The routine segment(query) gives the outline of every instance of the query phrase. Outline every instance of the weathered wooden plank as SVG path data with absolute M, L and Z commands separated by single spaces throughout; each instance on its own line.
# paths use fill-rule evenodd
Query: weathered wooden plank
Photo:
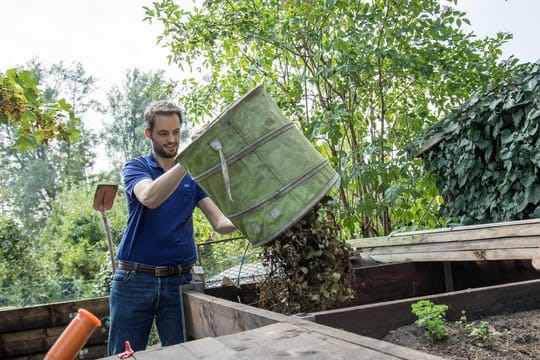
M 340 328 L 334 328 L 326 326 L 321 327 L 316 323 L 311 323 L 303 325 L 306 329 L 312 329 L 328 336 L 334 336 L 352 343 L 360 345 L 365 348 L 372 349 L 385 354 L 390 355 L 398 359 L 411 360 L 409 359 L 422 360 L 429 360 L 440 359 L 439 357 L 408 348 L 403 347 L 373 338 L 364 336 L 358 337 L 358 335 L 344 330 Z M 354 358 L 362 358 L 360 355 Z
M 184 347 L 183 344 L 173 345 L 174 346 L 161 347 L 154 349 L 142 351 L 137 351 L 134 356 L 128 359 L 139 360 L 164 360 L 179 359 L 186 360 L 205 359 L 209 359 L 204 357 L 200 358 Z M 116 355 L 103 358 L 110 360 L 118 360 L 118 357 Z M 211 359 L 218 359 L 218 357 L 215 357 Z
M 343 307 L 398 299 L 442 292 L 445 291 L 443 279 L 443 269 L 440 263 L 427 263 L 408 263 L 386 264 L 355 269 L 355 282 L 353 284 L 356 296 L 349 304 L 343 304 Z
M 50 347 L 54 344 L 57 339 L 64 330 L 65 326 L 58 327 L 20 331 L 0 334 L 0 358 L 11 356 L 16 356 L 37 353 L 46 353 Z M 98 328 L 87 341 L 87 345 L 104 344 L 107 339 L 107 333 Z
M 310 331 L 300 326 L 284 323 L 278 323 L 248 331 L 216 338 L 221 342 L 236 350 L 238 354 L 246 359 L 259 359 L 264 360 L 290 358 L 302 359 L 307 358 L 316 360 L 339 359 L 347 360 L 356 357 L 360 357 L 364 359 L 378 359 L 383 360 L 396 359 L 396 357 L 386 354 L 345 341 L 337 337 L 327 336 L 317 331 Z
M 273 360 L 288 358 L 321 360 L 332 359 L 351 359 L 355 358 L 379 360 L 415 359 L 422 360 L 440 360 L 441 358 L 378 340 L 366 338 L 339 330 L 328 328 L 319 324 L 302 321 L 303 325 L 296 325 L 288 323 L 276 323 L 247 331 L 214 338 L 205 338 L 177 345 L 151 350 L 142 351 L 135 354 L 136 358 L 140 360 L 153 359 L 200 359 L 207 360 L 250 359 Z M 104 359 L 115 360 L 115 355 Z M 361 343 L 368 344 L 364 347 Z
M 333 329 L 301 319 L 249 306 L 211 297 L 204 294 L 187 291 L 184 295 L 184 308 L 191 308 L 190 312 L 186 311 L 186 324 L 192 324 L 193 328 L 188 328 L 188 335 L 196 340 L 201 333 L 202 337 L 213 336 L 223 336 L 241 332 L 240 328 L 247 330 L 278 323 L 283 323 L 306 327 L 311 331 L 316 331 L 326 335 L 341 338 L 345 337 L 348 342 L 401 359 L 422 359 L 423 353 L 414 351 L 414 356 L 408 356 L 406 349 L 390 344 L 343 331 L 339 329 Z M 195 317 L 203 317 L 204 320 L 196 320 Z
M 212 359 L 214 356 L 219 355 L 221 359 L 238 359 L 239 357 L 237 352 L 231 348 L 227 346 L 216 338 L 207 337 L 193 341 L 187 342 L 181 345 L 198 359 Z
M 136 352 L 133 357 L 133 359 L 142 360 L 168 360 L 172 359 L 193 360 L 229 360 L 248 359 L 238 355 L 237 352 L 222 343 L 215 338 L 205 338 L 191 341 L 176 345 Z M 118 358 L 115 354 L 114 356 L 104 357 L 103 360 L 118 360 Z
M 287 321 L 289 317 L 285 315 L 267 311 L 242 304 L 231 302 L 227 300 L 216 298 L 205 294 L 193 292 L 184 292 L 184 308 L 186 328 L 188 338 L 197 339 L 207 337 L 212 337 L 226 335 L 260 327 L 282 321 Z
M 409 244 L 446 242 L 451 241 L 457 242 L 460 241 L 475 241 L 485 239 L 494 239 L 514 237 L 519 237 L 536 236 L 540 235 L 540 219 L 525 220 L 496 223 L 455 227 L 411 232 L 400 233 L 382 237 L 351 239 L 345 242 L 353 248 L 362 248 L 378 246 L 389 246 Z
M 96 359 L 101 358 L 107 356 L 107 344 L 101 344 L 99 345 L 95 345 L 85 346 L 80 352 L 79 359 Z M 3 360 L 43 360 L 47 353 L 43 352 L 44 353 L 27 354 L 11 357 L 2 357 Z
M 76 313 L 79 308 L 84 308 L 100 318 L 108 316 L 109 312 L 108 297 L 98 298 L 71 302 L 47 304 L 16 309 L 4 310 L 0 311 L 0 333 L 54 327 L 68 324 L 71 320 L 70 314 Z
M 361 252 L 370 256 L 377 254 L 404 253 L 434 251 L 462 251 L 466 250 L 471 251 L 479 250 L 500 249 L 537 248 L 540 244 L 540 235 L 536 236 L 520 237 L 512 237 L 497 239 L 485 239 L 477 240 L 473 239 L 464 241 L 430 242 L 410 244 L 400 244 L 377 246 L 362 247 Z
M 459 128 L 459 122 L 454 122 L 449 125 L 447 129 L 434 134 L 422 144 L 418 150 L 418 157 L 424 156 L 424 152 L 425 153 L 429 151 L 436 146 L 443 140 L 445 135 Z
M 447 320 L 456 322 L 464 309 L 467 313 L 468 320 L 476 320 L 487 316 L 510 312 L 523 311 L 540 308 L 540 279 L 527 281 L 465 290 L 447 293 L 392 301 L 313 313 L 309 314 L 316 322 L 333 327 L 337 327 L 358 334 L 376 338 L 382 338 L 391 330 L 413 323 L 415 319 L 411 312 L 411 305 L 421 299 L 429 299 L 435 303 L 448 305 Z
M 519 249 L 492 249 L 482 250 L 460 251 L 436 251 L 436 250 L 425 252 L 395 253 L 385 254 L 381 253 L 377 254 L 372 254 L 368 253 L 370 257 L 376 260 L 387 263 L 396 262 L 422 262 L 445 261 L 473 261 L 496 260 L 508 260 L 531 259 L 536 248 L 523 248 Z

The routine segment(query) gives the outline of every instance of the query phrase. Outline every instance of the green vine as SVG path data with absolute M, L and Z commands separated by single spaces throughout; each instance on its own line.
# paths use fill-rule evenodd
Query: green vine
M 423 157 L 428 170 L 438 176 L 438 188 L 445 201 L 441 210 L 444 217 L 457 218 L 462 224 L 483 223 L 534 218 L 540 217 L 540 63 L 522 65 L 520 74 L 513 81 L 501 85 L 482 95 L 475 96 L 431 130 L 428 136 L 434 137 L 441 136 L 442 140 Z

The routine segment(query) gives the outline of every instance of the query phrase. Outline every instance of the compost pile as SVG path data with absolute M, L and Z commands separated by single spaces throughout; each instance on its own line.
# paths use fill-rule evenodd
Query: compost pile
M 540 359 L 540 309 L 521 312 L 491 316 L 483 319 L 489 326 L 491 335 L 488 339 L 477 336 L 472 336 L 460 330 L 456 323 L 449 322 L 449 332 L 447 340 L 435 341 L 425 336 L 424 330 L 413 324 L 393 330 L 382 340 L 453 360 L 472 359 L 506 359 L 521 360 Z
M 261 254 L 262 263 L 270 269 L 269 276 L 258 285 L 259 295 L 259 307 L 286 314 L 304 313 L 329 309 L 334 305 L 352 299 L 354 295 L 353 286 L 354 274 L 344 242 L 340 240 L 338 228 L 333 215 L 335 209 L 331 197 L 326 196 L 298 222 L 273 241 L 265 245 Z

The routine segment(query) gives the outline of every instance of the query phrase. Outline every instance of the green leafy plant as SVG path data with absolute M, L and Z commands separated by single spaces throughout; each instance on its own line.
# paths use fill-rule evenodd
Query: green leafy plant
M 486 223 L 534 218 L 540 217 L 540 181 L 538 175 L 540 164 L 540 63 L 522 65 L 514 79 L 473 97 L 428 132 L 428 138 L 443 137 L 436 147 L 429 149 L 424 157 L 427 170 L 438 176 L 438 188 L 445 201 L 441 209 L 442 215 L 448 218 L 459 218 L 462 224 Z
M 156 2 L 145 8 L 147 21 L 162 23 L 163 33 L 157 40 L 170 50 L 169 60 L 185 69 L 200 63 L 198 70 L 204 75 L 204 82 L 193 78 L 182 82 L 180 100 L 195 122 L 214 117 L 227 105 L 256 85 L 263 84 L 286 115 L 296 123 L 306 136 L 329 161 L 340 175 L 338 219 L 342 238 L 381 236 L 399 228 L 431 228 L 443 225 L 438 213 L 441 200 L 430 177 L 421 167 L 420 159 L 410 159 L 402 150 L 411 138 L 416 138 L 445 114 L 491 82 L 506 75 L 505 67 L 500 64 L 501 46 L 511 38 L 511 34 L 499 33 L 493 38 L 476 39 L 466 26 L 469 22 L 464 13 L 454 8 L 457 0 L 442 3 L 438 0 L 392 1 L 375 0 L 371 1 L 346 0 L 338 1 L 289 1 L 214 0 L 201 2 L 190 10 L 175 1 Z
M 421 300 L 411 305 L 412 312 L 417 318 L 415 324 L 424 329 L 426 336 L 434 340 L 442 340 L 448 338 L 448 327 L 446 323 L 445 316 L 448 306 L 443 304 L 439 305 L 435 304 L 429 300 Z
M 497 330 L 486 321 L 481 321 L 479 322 L 473 322 L 465 325 L 465 330 L 468 336 L 474 340 L 475 342 L 479 342 L 484 345 L 490 346 L 495 342 L 496 338 L 500 333 L 496 331 Z
M 474 322 L 467 323 L 466 311 L 462 310 L 460 320 L 455 323 L 457 329 L 464 333 L 479 345 L 488 346 L 493 345 L 496 340 L 496 337 L 500 335 L 500 333 L 496 331 L 496 329 L 486 321 Z
M 63 99 L 52 101 L 45 99 L 38 86 L 38 81 L 29 70 L 7 69 L 6 75 L 0 74 L 0 125 L 7 125 L 16 129 L 16 136 L 12 145 L 16 150 L 21 152 L 34 148 L 41 143 L 47 143 L 53 139 L 62 140 L 74 140 L 78 137 L 79 133 L 75 126 L 81 121 L 75 116 L 71 105 Z

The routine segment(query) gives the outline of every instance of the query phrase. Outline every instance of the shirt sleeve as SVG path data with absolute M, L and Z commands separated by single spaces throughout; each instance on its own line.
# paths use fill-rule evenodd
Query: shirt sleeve
M 138 159 L 134 159 L 127 162 L 124 167 L 123 172 L 123 178 L 125 190 L 130 197 L 134 197 L 134 188 L 136 184 L 140 181 L 144 179 L 152 179 L 148 168 L 143 162 Z
M 204 190 L 196 183 L 195 182 L 196 188 L 196 203 L 204 198 L 208 197 L 208 196 Z

